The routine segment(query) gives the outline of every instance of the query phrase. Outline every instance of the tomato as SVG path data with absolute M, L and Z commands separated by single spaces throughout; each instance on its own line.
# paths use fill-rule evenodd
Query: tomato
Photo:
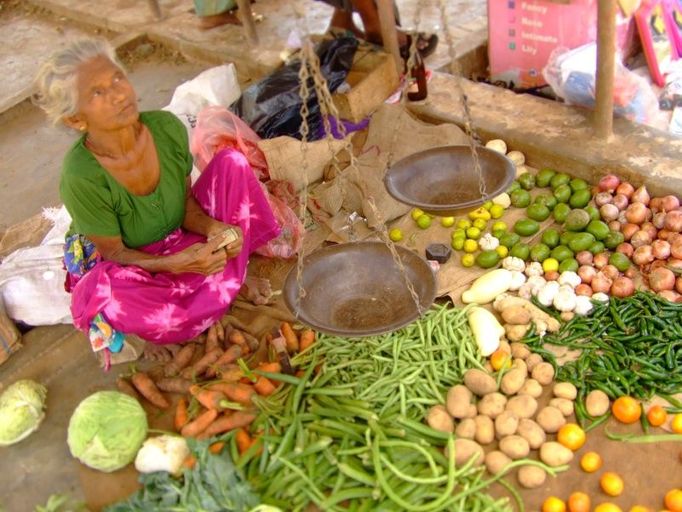
M 549 496 L 543 503 L 542 508 L 542 512 L 566 512 L 566 506 L 564 502 L 560 499 L 554 496 Z
M 661 426 L 666 421 L 667 417 L 667 412 L 662 406 L 658 405 L 653 405 L 647 412 L 647 419 L 650 425 L 656 427 Z
M 641 415 L 641 405 L 637 400 L 629 396 L 622 396 L 615 400 L 612 406 L 612 412 L 616 419 L 623 423 L 630 424 L 638 421 Z
M 677 413 L 673 418 L 671 425 L 672 431 L 675 433 L 682 434 L 682 413 Z
M 589 512 L 591 503 L 590 499 L 588 495 L 582 492 L 575 492 L 570 495 L 567 503 L 569 512 Z
M 600 455 L 596 452 L 590 451 L 583 455 L 580 461 L 581 468 L 586 472 L 591 473 L 596 471 L 601 468 L 602 464 L 602 459 Z
M 624 485 L 622 478 L 617 474 L 613 472 L 605 472 L 600 479 L 600 485 L 603 491 L 610 496 L 618 496 L 623 493 Z
M 672 512 L 682 512 L 682 489 L 677 488 L 669 491 L 665 496 L 664 500 L 666 508 Z
M 557 441 L 564 446 L 568 448 L 572 451 L 576 451 L 584 445 L 586 438 L 584 430 L 576 424 L 572 423 L 568 423 L 561 427 L 557 435 Z

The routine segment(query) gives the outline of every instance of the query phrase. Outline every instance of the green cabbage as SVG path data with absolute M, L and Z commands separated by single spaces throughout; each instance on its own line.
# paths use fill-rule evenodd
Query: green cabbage
M 0 446 L 7 446 L 20 441 L 37 430 L 45 415 L 44 411 L 47 388 L 31 380 L 19 380 L 7 388 L 0 396 Z
M 147 435 L 147 418 L 144 410 L 134 398 L 116 391 L 100 391 L 84 399 L 75 410 L 69 422 L 67 441 L 72 455 L 89 467 L 106 472 L 110 472 L 121 468 L 132 462 Z

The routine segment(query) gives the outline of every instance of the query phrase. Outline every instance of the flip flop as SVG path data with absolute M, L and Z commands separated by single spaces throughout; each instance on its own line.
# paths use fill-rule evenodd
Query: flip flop
M 438 43 L 438 38 L 437 34 L 417 33 L 418 38 L 417 43 L 417 50 L 422 58 L 423 60 L 434 52 Z M 409 54 L 411 42 L 411 36 L 408 35 L 407 43 L 400 47 L 400 54 L 406 61 L 409 57 Z

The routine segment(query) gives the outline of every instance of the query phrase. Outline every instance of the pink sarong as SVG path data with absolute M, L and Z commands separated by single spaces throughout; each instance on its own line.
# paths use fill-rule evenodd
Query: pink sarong
M 250 254 L 261 246 L 279 235 L 280 229 L 261 187 L 244 155 L 233 149 L 225 149 L 216 154 L 192 188 L 195 199 L 208 215 L 220 221 L 241 227 L 244 239 L 242 251 L 235 258 L 228 260 L 223 271 L 209 276 L 195 273 L 174 274 L 166 272 L 152 274 L 136 266 L 124 266 L 111 261 L 100 261 L 81 278 L 73 289 L 71 309 L 75 326 L 87 334 L 94 316 L 101 313 L 115 330 L 127 334 L 135 334 L 148 341 L 159 344 L 175 343 L 188 341 L 207 329 L 223 315 L 238 293 L 244 281 Z M 176 253 L 195 243 L 205 241 L 205 237 L 178 228 L 162 240 L 140 248 L 144 252 L 156 255 L 168 255 Z

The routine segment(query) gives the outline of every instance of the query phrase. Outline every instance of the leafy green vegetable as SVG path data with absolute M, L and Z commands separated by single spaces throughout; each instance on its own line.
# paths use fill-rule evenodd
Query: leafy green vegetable
M 0 396 L 0 446 L 7 446 L 18 442 L 37 430 L 44 416 L 44 411 L 47 388 L 31 380 L 18 380 L 8 387 Z
M 65 494 L 53 494 L 48 499 L 47 503 L 43 506 L 37 506 L 34 512 L 87 512 L 88 510 L 83 502 L 73 502 L 69 496 Z
M 245 512 L 259 504 L 259 498 L 252 491 L 241 472 L 234 466 L 227 451 L 218 455 L 211 454 L 208 450 L 211 441 L 199 441 L 188 439 L 189 448 L 198 460 L 192 470 L 186 469 L 181 477 L 175 478 L 165 471 L 141 475 L 140 482 L 144 486 L 126 501 L 106 507 L 105 512 L 179 512 Z
M 68 429 L 68 444 L 72 455 L 88 466 L 98 470 L 109 472 L 122 468 L 134 460 L 136 454 L 146 437 L 148 429 L 146 415 L 140 404 L 133 398 L 117 391 L 100 391 L 89 396 L 78 405 L 71 418 Z

